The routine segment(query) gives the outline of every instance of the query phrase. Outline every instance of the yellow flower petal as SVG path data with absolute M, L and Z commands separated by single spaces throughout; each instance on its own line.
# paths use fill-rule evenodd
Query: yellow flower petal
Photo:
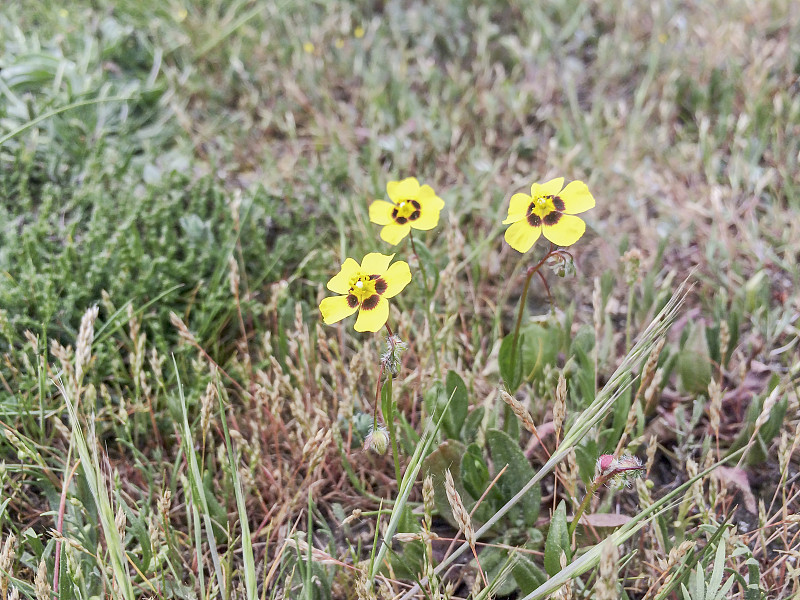
M 347 296 L 336 296 L 334 297 L 327 297 L 322 300 L 319 306 L 323 319 L 326 324 L 333 324 L 353 314 L 358 309 L 358 305 L 352 306 L 348 303 Z
M 445 204 L 443 200 L 436 195 L 432 187 L 428 185 L 422 185 L 420 188 L 416 198 L 423 208 L 427 208 L 439 211 L 443 209 Z
M 576 242 L 584 233 L 586 227 L 584 221 L 578 217 L 564 214 L 562 214 L 558 222 L 554 225 L 550 226 L 543 224 L 543 231 L 545 238 L 557 245 L 564 247 L 569 246 Z
M 369 217 L 371 222 L 381 225 L 386 225 L 394 222 L 391 215 L 396 206 L 392 203 L 380 200 L 376 200 L 369 205 Z
M 531 190 L 532 197 L 551 196 L 558 195 L 563 186 L 564 178 L 563 177 L 550 180 L 543 184 L 533 183 Z
M 386 272 L 394 255 L 385 255 L 378 253 L 369 253 L 363 258 L 361 265 L 361 269 L 365 274 L 370 275 L 376 274 L 381 275 Z
M 381 295 L 375 308 L 369 310 L 362 307 L 359 311 L 359 314 L 354 327 L 356 331 L 363 332 L 376 332 L 380 330 L 388 320 L 389 312 L 389 305 L 388 300 Z
M 349 283 L 350 279 L 360 268 L 358 263 L 353 258 L 347 258 L 342 265 L 339 273 L 329 280 L 327 284 L 328 289 L 339 294 L 347 294 L 349 291 Z
M 589 191 L 587 185 L 581 181 L 573 181 L 564 188 L 558 195 L 564 203 L 565 207 L 564 212 L 567 214 L 578 214 L 588 210 L 595 206 L 595 200 Z
M 408 223 L 401 225 L 395 223 L 391 223 L 383 227 L 380 233 L 380 237 L 389 244 L 394 245 L 398 244 L 403 238 L 407 236 L 410 231 L 411 227 Z
M 532 200 L 531 196 L 523 193 L 518 193 L 511 196 L 507 217 L 503 222 L 503 224 L 515 223 L 525 217 L 529 206 Z
M 409 266 L 405 261 L 399 261 L 392 264 L 382 276 L 387 285 L 385 292 L 381 296 L 385 298 L 392 298 L 405 288 L 412 278 Z
M 393 202 L 398 202 L 409 199 L 416 199 L 418 193 L 420 189 L 417 179 L 413 177 L 409 177 L 400 181 L 391 181 L 387 183 L 387 193 Z
M 521 253 L 527 253 L 541 234 L 541 227 L 532 227 L 527 221 L 523 219 L 511 225 L 506 231 L 504 236 L 507 243 L 513 248 Z
M 415 221 L 410 221 L 408 224 L 415 229 L 419 229 L 421 231 L 427 231 L 436 227 L 439 223 L 439 210 L 427 210 L 423 209 L 420 213 L 419 218 Z

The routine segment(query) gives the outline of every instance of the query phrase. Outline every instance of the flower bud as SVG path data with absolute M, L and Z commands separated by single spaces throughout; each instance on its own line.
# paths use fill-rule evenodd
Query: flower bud
M 386 427 L 380 426 L 376 429 L 371 431 L 367 436 L 364 442 L 364 450 L 372 450 L 381 455 L 386 454 L 390 441 Z

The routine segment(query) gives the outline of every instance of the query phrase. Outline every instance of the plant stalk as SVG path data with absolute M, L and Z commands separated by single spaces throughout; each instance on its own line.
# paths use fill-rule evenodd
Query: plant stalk
M 521 297 L 512 345 L 511 366 L 511 374 L 515 373 L 516 367 L 518 339 L 525 305 L 528 292 L 533 275 L 539 271 L 539 270 L 549 258 L 564 251 L 551 245 L 550 250 L 537 264 L 527 269 L 525 282 L 523 292 Z M 551 291 L 547 287 L 548 297 Z
M 436 341 L 436 333 L 434 330 L 430 305 L 432 301 L 432 290 L 429 291 L 427 280 L 427 273 L 423 263 L 416 249 L 413 233 L 409 230 L 409 238 L 414 256 L 415 256 L 419 265 L 423 281 L 423 290 L 425 297 L 425 312 L 430 331 L 431 350 L 433 355 L 434 363 L 438 377 L 441 379 L 442 377 L 438 354 L 438 347 Z

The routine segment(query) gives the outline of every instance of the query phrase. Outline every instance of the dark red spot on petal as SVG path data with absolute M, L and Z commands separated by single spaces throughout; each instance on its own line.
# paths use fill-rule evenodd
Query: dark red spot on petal
M 374 294 L 366 299 L 362 302 L 361 307 L 364 310 L 371 310 L 376 308 L 379 302 L 380 298 L 379 294 Z
M 562 213 L 557 211 L 552 211 L 546 215 L 543 219 L 544 224 L 548 226 L 552 226 L 559 222 L 562 216 Z
M 375 290 L 377 294 L 381 295 L 385 292 L 388 287 L 387 283 L 384 279 L 376 275 L 370 277 L 375 279 Z
M 558 196 L 553 196 L 552 198 L 553 204 L 556 210 L 562 212 L 565 210 L 565 204 L 563 200 Z
M 415 210 L 410 216 L 409 214 L 409 219 L 410 221 L 414 221 L 418 219 L 419 218 L 421 214 L 420 210 Z
M 347 301 L 348 305 L 350 308 L 354 308 L 358 305 L 358 301 L 357 297 L 353 294 L 349 294 L 347 297 Z
M 391 214 L 391 217 L 394 219 L 396 219 L 398 213 L 398 209 L 396 208 L 394 208 Z
M 407 223 L 408 219 L 404 217 L 395 217 L 395 219 L 396 223 L 402 225 L 406 223 Z
M 529 212 L 527 216 L 527 222 L 533 227 L 537 227 L 541 226 L 542 222 L 541 218 L 537 215 Z
M 419 202 L 415 200 L 412 200 L 410 201 L 412 205 L 416 210 L 420 210 L 421 208 L 421 206 Z

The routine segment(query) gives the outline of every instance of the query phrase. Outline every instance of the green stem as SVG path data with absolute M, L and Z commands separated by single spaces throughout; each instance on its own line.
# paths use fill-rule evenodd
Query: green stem
M 387 424 L 389 431 L 394 466 L 395 476 L 398 487 L 400 486 L 402 479 L 399 458 L 397 440 L 394 421 L 393 407 L 393 403 L 390 397 L 389 406 L 390 415 Z M 390 387 L 390 393 L 391 391 L 391 385 Z
M 438 355 L 438 347 L 436 343 L 436 333 L 434 330 L 430 305 L 432 301 L 432 291 L 429 291 L 427 281 L 427 273 L 422 260 L 417 252 L 412 232 L 409 230 L 409 238 L 414 256 L 415 256 L 419 265 L 423 281 L 423 290 L 425 298 L 425 314 L 429 325 L 430 333 L 431 349 L 437 374 L 441 380 L 442 375 Z
M 401 475 L 394 419 L 394 410 L 392 396 L 392 377 L 391 372 L 386 382 L 388 386 L 388 398 L 386 404 L 386 411 L 382 416 L 389 433 L 396 480 L 399 487 L 401 479 Z M 373 432 L 377 427 L 377 408 L 381 398 L 382 383 L 385 366 L 382 360 L 378 379 L 375 403 L 375 412 L 373 418 Z M 387 321 L 385 325 L 389 338 L 389 344 L 394 346 L 394 335 L 392 330 Z
M 598 476 L 587 489 L 586 495 L 572 519 L 568 529 L 570 538 L 572 537 L 583 514 L 588 506 L 591 499 L 600 487 L 615 477 L 623 473 L 643 469 L 639 466 L 637 467 L 621 467 L 607 473 L 607 474 Z
M 592 483 L 585 496 L 581 504 L 573 517 L 568 529 L 570 538 L 572 538 L 583 513 L 584 513 L 591 499 L 594 495 L 601 484 L 607 480 L 602 477 L 600 477 Z
M 519 309 L 513 337 L 511 359 L 511 372 L 513 375 L 516 371 L 517 349 L 519 334 L 526 300 L 532 277 L 550 257 L 560 252 L 560 249 L 554 248 L 551 244 L 551 247 L 547 254 L 535 265 L 527 269 L 526 278 L 522 295 L 520 301 Z
M 634 293 L 634 285 L 630 285 L 629 288 L 627 300 L 626 320 L 625 331 L 625 335 L 626 343 L 625 348 L 626 354 L 631 346 L 630 341 L 631 343 L 632 305 Z

